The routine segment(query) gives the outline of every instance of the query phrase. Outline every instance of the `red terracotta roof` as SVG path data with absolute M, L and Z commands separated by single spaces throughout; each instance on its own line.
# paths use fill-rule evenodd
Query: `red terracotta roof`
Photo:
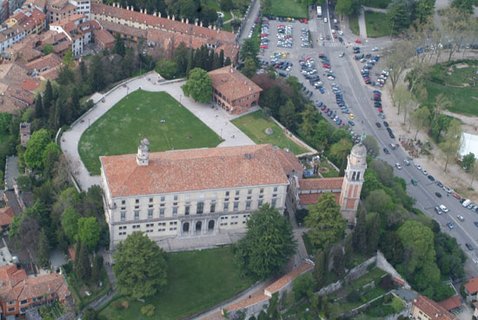
M 51 53 L 47 55 L 37 59 L 30 62 L 25 65 L 25 68 L 30 71 L 36 70 L 39 72 L 41 72 L 54 68 L 62 64 L 62 59 L 57 55 L 53 53 Z
M 29 91 L 33 91 L 37 89 L 40 85 L 40 81 L 33 79 L 26 79 L 23 81 L 22 88 L 24 90 Z
M 424 296 L 419 295 L 418 298 L 413 301 L 413 305 L 424 313 L 429 317 L 435 320 L 456 320 L 456 317 L 434 301 Z
M 188 190 L 201 190 L 244 187 L 260 185 L 266 185 L 289 184 L 283 163 L 278 159 L 277 154 L 285 151 L 275 148 L 270 145 L 252 145 L 248 146 L 211 148 L 169 151 L 149 154 L 149 166 L 137 166 L 135 154 L 100 157 L 102 166 L 109 189 L 113 197 L 180 192 Z
M 115 41 L 115 39 L 111 33 L 104 29 L 99 29 L 101 30 L 95 30 L 94 33 L 94 37 L 95 41 L 99 42 L 103 44 L 103 46 L 107 47 L 114 43 Z
M 478 278 L 472 278 L 467 281 L 464 286 L 468 294 L 474 294 L 478 292 Z
M 304 206 L 309 205 L 316 204 L 321 196 L 327 193 L 312 193 L 310 194 L 299 194 L 299 198 L 300 204 Z M 340 196 L 341 192 L 339 191 L 333 193 L 336 199 L 336 203 L 339 203 Z
M 14 212 L 12 208 L 10 207 L 3 207 L 5 208 L 0 208 L 0 226 L 2 226 L 2 227 L 10 225 L 12 221 L 14 216 Z
M 450 311 L 458 308 L 461 307 L 462 303 L 462 300 L 460 296 L 458 295 L 456 295 L 440 302 L 437 303 L 448 311 Z
M 211 79 L 213 88 L 219 92 L 224 96 L 231 102 L 240 98 L 250 96 L 248 95 L 260 93 L 262 89 L 252 81 L 245 76 L 240 72 L 236 70 L 231 66 L 228 66 L 211 71 L 208 73 Z
M 308 190 L 341 190 L 343 181 L 343 177 L 339 177 L 335 178 L 320 178 L 300 179 L 299 181 L 300 189 L 305 191 Z

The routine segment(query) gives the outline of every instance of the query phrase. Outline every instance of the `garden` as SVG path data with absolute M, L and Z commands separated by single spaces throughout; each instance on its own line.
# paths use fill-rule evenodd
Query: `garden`
M 264 115 L 261 110 L 239 117 L 231 122 L 242 131 L 257 144 L 264 144 L 268 143 L 282 148 L 286 148 L 296 155 L 305 153 L 309 151 L 306 148 L 299 145 L 294 142 L 285 134 L 283 129 L 278 126 L 274 121 Z
M 207 147 L 216 147 L 221 141 L 220 137 L 188 110 L 166 92 L 150 92 L 138 90 L 125 97 L 86 130 L 79 141 L 79 153 L 83 162 L 90 173 L 97 176 L 100 172 L 100 164 L 99 157 L 105 155 L 112 155 L 136 153 L 139 140 L 146 137 L 150 142 L 150 150 L 154 152 L 159 151 Z
M 423 77 L 428 94 L 428 104 L 434 104 L 436 97 L 440 94 L 444 94 L 451 103 L 448 109 L 451 112 L 472 116 L 478 116 L 478 108 L 475 107 L 478 102 L 478 61 L 474 60 L 463 60 L 447 63 L 434 65 L 428 73 Z
M 301 0 L 269 0 L 268 3 L 265 7 L 263 14 L 266 16 L 298 18 L 308 18 L 307 9 L 307 1 Z
M 133 319 L 140 320 L 147 319 L 168 320 L 185 318 L 206 310 L 248 288 L 253 284 L 253 280 L 242 276 L 238 265 L 235 261 L 231 246 L 214 249 L 174 253 L 168 254 L 168 283 L 159 294 L 147 299 L 144 303 L 123 297 L 118 297 L 104 308 L 100 314 L 108 319 L 125 320 Z M 154 306 L 151 317 L 146 314 L 152 310 L 145 310 L 145 306 Z

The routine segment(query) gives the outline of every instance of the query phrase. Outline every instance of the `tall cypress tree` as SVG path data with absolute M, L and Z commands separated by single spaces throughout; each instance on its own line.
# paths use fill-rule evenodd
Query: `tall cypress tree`
M 220 66 L 224 66 L 225 64 L 225 60 L 224 51 L 225 50 L 221 49 L 219 55 L 219 60 Z
M 46 84 L 45 91 L 43 97 L 43 115 L 47 117 L 51 116 L 50 115 L 50 110 L 53 104 L 53 98 L 54 100 L 53 93 L 53 89 L 50 80 L 48 80 Z
M 79 279 L 83 280 L 85 282 L 89 281 L 91 276 L 91 267 L 90 263 L 87 249 L 86 245 L 82 245 L 80 242 L 77 247 L 77 251 L 75 269 L 76 275 L 77 275 Z M 79 252 L 78 250 L 79 247 Z
M 38 243 L 38 251 L 37 257 L 38 263 L 42 268 L 48 267 L 49 263 L 49 245 L 45 230 L 43 229 L 42 229 L 39 236 Z
M 43 109 L 43 105 L 42 98 L 41 94 L 37 94 L 36 98 L 35 99 L 35 117 L 40 119 L 41 118 L 42 118 L 44 114 Z

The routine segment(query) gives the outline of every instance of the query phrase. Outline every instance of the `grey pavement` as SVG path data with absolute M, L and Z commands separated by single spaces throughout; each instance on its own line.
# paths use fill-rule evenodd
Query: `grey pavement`
M 202 121 L 220 136 L 223 141 L 219 146 L 229 146 L 250 145 L 255 143 L 230 122 L 234 117 L 222 109 L 213 107 L 212 104 L 201 104 L 196 102 L 189 98 L 184 96 L 181 87 L 184 83 L 184 80 L 168 81 L 164 81 L 156 72 L 151 72 L 142 76 L 130 79 L 120 84 L 101 96 L 95 94 L 94 96 L 97 101 L 95 106 L 76 121 L 72 125 L 68 130 L 64 132 L 61 138 L 60 145 L 70 167 L 71 172 L 77 181 L 81 189 L 85 190 L 94 185 L 100 185 L 100 176 L 91 176 L 82 162 L 78 150 L 79 141 L 83 133 L 97 120 L 121 100 L 130 93 L 139 89 L 156 92 L 160 91 L 164 91 L 168 93 L 194 114 Z
M 386 13 L 389 11 L 386 9 L 377 8 L 371 7 L 363 6 L 361 7 L 365 10 L 363 11 L 367 11 L 379 13 Z
M 367 39 L 366 23 L 365 18 L 365 11 L 363 7 L 360 8 L 360 13 L 358 19 L 359 28 L 360 32 L 360 37 L 364 39 Z
M 248 38 L 249 31 L 251 30 L 259 14 L 260 8 L 260 0 L 255 0 L 253 1 L 252 2 L 252 6 L 251 6 L 243 24 L 239 38 L 239 42 L 241 43 L 246 39 Z

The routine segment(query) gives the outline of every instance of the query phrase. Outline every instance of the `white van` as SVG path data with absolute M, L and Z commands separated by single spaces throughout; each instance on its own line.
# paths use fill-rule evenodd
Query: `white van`
M 328 19 L 326 17 L 323 19 L 325 24 L 326 23 L 328 22 Z
M 469 207 L 467 206 L 471 204 L 471 200 L 469 199 L 467 199 L 463 201 L 462 204 L 463 207 Z
M 442 204 L 440 205 L 439 206 L 439 207 L 443 212 L 447 213 L 449 210 L 447 207 Z

